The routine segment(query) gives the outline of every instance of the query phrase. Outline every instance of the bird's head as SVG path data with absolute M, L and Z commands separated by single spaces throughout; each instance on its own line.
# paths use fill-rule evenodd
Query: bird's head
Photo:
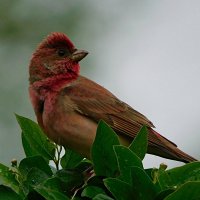
M 79 74 L 79 70 L 80 66 L 79 66 L 78 62 L 84 58 L 88 53 L 87 51 L 81 50 L 76 49 L 72 42 L 70 40 L 65 34 L 56 32 L 52 33 L 45 38 L 41 43 L 33 54 L 30 64 L 29 69 L 30 78 L 29 79 L 31 84 L 37 81 L 43 80 L 47 78 L 56 76 L 63 75 L 67 77 L 77 76 Z

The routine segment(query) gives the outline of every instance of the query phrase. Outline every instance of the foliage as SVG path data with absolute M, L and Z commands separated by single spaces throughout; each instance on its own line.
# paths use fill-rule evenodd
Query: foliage
M 83 158 L 77 153 L 65 148 L 65 154 L 61 156 L 62 148 L 47 139 L 38 125 L 29 119 L 16 115 L 17 119 L 22 131 L 22 142 L 26 157 L 18 164 L 16 160 L 12 160 L 10 168 L 0 163 L 0 181 L 3 183 L 0 186 L 0 199 L 25 200 L 33 199 L 62 200 L 71 199 L 78 200 L 83 199 L 106 200 L 159 200 L 200 199 L 200 162 L 194 162 L 170 170 L 166 170 L 166 166 L 162 165 L 158 168 L 144 169 L 142 162 L 147 150 L 147 139 L 148 131 L 146 127 L 142 128 L 135 139 L 129 147 L 120 145 L 118 137 L 112 129 L 104 122 L 100 120 L 97 130 L 97 134 L 91 152 L 91 161 Z M 55 164 L 53 168 L 52 162 Z

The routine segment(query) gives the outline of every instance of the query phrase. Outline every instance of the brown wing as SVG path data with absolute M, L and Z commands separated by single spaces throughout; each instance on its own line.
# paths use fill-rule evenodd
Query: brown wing
M 80 76 L 77 80 L 70 85 L 63 89 L 62 94 L 67 95 L 76 106 L 78 112 L 91 118 L 97 122 L 101 119 L 105 121 L 118 132 L 122 132 L 126 134 L 131 137 L 135 137 L 136 134 L 143 124 L 149 127 L 154 127 L 152 123 L 143 115 L 135 110 L 125 103 L 121 101 L 117 98 L 111 93 L 107 90 L 101 86 L 90 80 Z
M 62 95 L 67 95 L 73 103 L 75 110 L 81 114 L 84 115 L 97 122 L 101 119 L 105 121 L 118 133 L 122 133 L 127 136 L 134 138 L 142 126 L 145 125 L 149 128 L 149 133 L 148 137 L 149 147 L 148 152 L 157 155 L 168 158 L 182 161 L 187 162 L 194 161 L 195 159 L 176 148 L 176 144 L 173 143 L 166 138 L 162 136 L 152 129 L 155 126 L 145 116 L 138 112 L 128 105 L 117 98 L 111 93 L 107 90 L 101 86 L 90 80 L 84 77 L 80 76 L 77 80 L 72 83 L 62 90 Z

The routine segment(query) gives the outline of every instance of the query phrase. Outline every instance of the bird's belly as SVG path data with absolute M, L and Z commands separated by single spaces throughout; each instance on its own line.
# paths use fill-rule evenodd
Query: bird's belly
M 80 114 L 77 112 L 71 110 L 67 111 L 58 106 L 53 110 L 49 113 L 48 113 L 44 111 L 43 116 L 43 118 L 44 130 L 48 137 L 58 144 L 64 145 L 74 150 L 79 153 L 88 158 L 90 157 L 90 150 L 96 135 L 97 123 L 96 123 L 90 119 L 85 116 Z

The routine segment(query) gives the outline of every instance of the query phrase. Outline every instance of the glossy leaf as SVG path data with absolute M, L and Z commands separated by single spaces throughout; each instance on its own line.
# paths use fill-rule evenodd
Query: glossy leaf
M 104 194 L 99 194 L 95 196 L 92 200 L 114 200 L 114 199 Z
M 93 169 L 93 165 L 91 161 L 87 159 L 84 158 L 74 169 L 78 171 L 79 172 L 84 172 L 88 170 L 89 169 Z
M 50 177 L 47 174 L 41 170 L 37 168 L 31 168 L 29 172 L 28 172 L 25 177 L 24 175 L 22 180 L 20 180 L 20 186 L 21 190 L 20 193 L 22 193 L 23 192 L 25 196 L 29 194 L 31 192 L 33 192 L 33 187 L 39 184 L 44 181 L 48 178 Z
M 131 167 L 136 166 L 140 168 L 143 168 L 142 162 L 141 161 L 137 156 L 136 154 L 131 151 L 131 150 L 126 147 L 121 145 L 116 145 L 118 146 L 114 146 L 114 150 L 116 155 L 119 168 L 120 173 L 120 177 L 119 178 L 124 181 L 128 183 L 131 183 L 132 179 L 131 174 Z
M 95 140 L 92 147 L 92 153 L 91 151 L 92 160 L 94 164 L 94 170 L 96 174 L 96 175 L 101 176 L 111 177 L 115 177 L 118 171 L 118 167 L 116 157 L 113 149 L 113 145 L 119 145 L 119 140 L 116 134 L 105 122 L 101 121 L 100 121 L 98 125 L 96 136 Z
M 35 156 L 33 157 L 29 157 L 22 160 L 19 165 L 18 169 L 20 173 L 20 177 L 19 178 L 21 189 L 26 196 L 31 190 L 32 192 L 32 186 L 36 185 L 48 178 L 52 176 L 52 172 L 51 169 L 44 159 L 40 156 Z
M 168 190 L 163 190 L 157 194 L 156 198 L 154 199 L 157 200 L 162 200 L 169 195 L 175 191 L 175 189 L 166 189 Z
M 63 169 L 58 171 L 57 171 L 55 175 L 55 177 L 56 177 L 60 180 L 62 184 L 65 189 L 65 191 L 69 193 L 73 188 L 77 188 L 84 184 L 84 178 L 83 174 L 75 170 L 69 170 Z
M 156 187 L 153 183 L 151 179 L 149 177 L 144 170 L 138 167 L 132 167 L 131 169 L 132 185 L 132 189 L 136 197 L 135 196 L 135 200 L 154 200 L 157 194 Z
M 83 159 L 83 157 L 79 154 L 72 150 L 65 147 L 65 153 L 63 157 L 61 159 L 61 165 L 63 169 L 71 169 L 76 167 Z
M 87 185 L 90 186 L 94 186 L 99 187 L 105 189 L 105 186 L 103 181 L 103 177 L 97 176 L 93 176 L 90 178 L 89 179 L 87 182 Z
M 81 195 L 83 197 L 94 198 L 96 195 L 101 194 L 106 194 L 104 190 L 102 188 L 94 186 L 87 186 L 83 191 Z
M 41 183 L 50 177 L 49 175 L 48 175 L 43 171 L 39 169 L 34 167 L 35 168 L 31 168 L 31 169 L 28 173 L 26 177 L 26 184 L 30 185 L 31 186 L 35 186 Z
M 27 118 L 17 115 L 16 116 L 17 120 L 22 130 L 22 141 L 25 153 L 27 157 L 31 156 L 40 155 L 44 157 L 45 159 L 49 160 L 53 160 L 55 155 L 55 145 L 46 137 L 41 129 L 38 124 Z
M 158 172 L 158 176 L 157 174 L 158 180 L 158 181 L 162 189 L 174 188 L 174 187 L 176 188 L 189 181 L 200 181 L 200 162 L 192 162 L 194 163 L 189 163 L 182 166 L 178 167 L 168 170 L 164 171 L 165 170 L 159 171 Z
M 6 166 L 0 163 L 0 182 L 4 184 L 4 185 L 9 187 L 14 191 L 17 193 L 19 192 L 19 184 L 16 179 L 16 175 L 14 171 L 11 170 Z
M 200 181 L 194 182 L 195 181 L 191 182 L 188 182 L 184 184 L 177 190 L 164 199 L 165 200 L 199 200 L 200 198 Z
M 51 168 L 49 166 L 43 158 L 44 157 L 39 156 L 35 156 L 33 157 L 29 157 L 22 160 L 19 165 L 19 169 L 20 173 L 24 176 L 26 176 L 31 169 L 33 168 L 37 168 L 44 172 L 48 175 L 51 176 L 52 174 Z
M 131 150 L 132 151 L 142 160 L 144 159 L 142 158 L 144 158 L 147 151 L 148 143 L 148 130 L 146 126 L 143 126 L 132 142 L 129 147 Z
M 133 199 L 135 200 L 135 196 L 131 187 L 129 184 L 116 178 L 108 178 L 104 180 L 104 183 L 107 188 L 112 194 L 116 200 L 129 200 Z
M 0 186 L 0 200 L 22 200 L 18 194 L 14 192 L 11 188 L 1 185 Z
M 61 183 L 58 178 L 50 178 L 52 179 L 48 179 L 44 182 L 38 185 L 34 188 L 35 190 L 36 191 L 46 199 L 51 200 L 66 200 L 70 199 L 63 193 L 63 191 Z

